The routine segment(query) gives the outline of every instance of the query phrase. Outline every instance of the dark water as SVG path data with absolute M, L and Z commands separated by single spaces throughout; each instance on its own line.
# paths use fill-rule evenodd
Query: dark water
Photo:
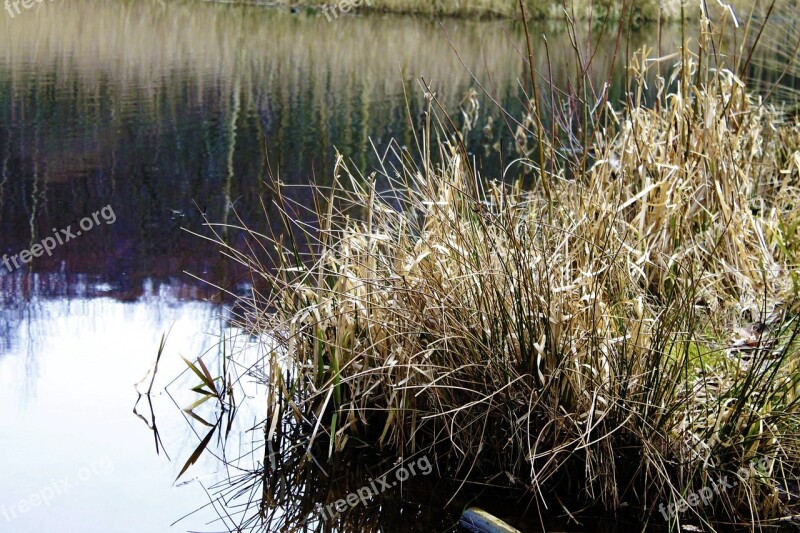
M 444 29 L 432 20 L 396 17 L 346 18 L 330 24 L 321 16 L 270 9 L 191 2 L 57 0 L 38 4 L 14 17 L 0 15 L 0 250 L 10 265 L 0 264 L 0 405 L 0 531 L 171 531 L 224 529 L 214 509 L 204 508 L 170 527 L 172 523 L 208 502 L 205 489 L 229 475 L 208 453 L 176 484 L 172 482 L 204 433 L 179 410 L 195 399 L 189 389 L 198 383 L 178 357 L 215 359 L 223 340 L 245 360 L 258 350 L 228 326 L 227 294 L 246 294 L 251 285 L 246 274 L 221 256 L 217 246 L 184 230 L 210 235 L 203 222 L 246 224 L 260 232 L 279 227 L 271 193 L 274 176 L 287 184 L 329 183 L 337 149 L 360 171 L 369 172 L 391 139 L 413 148 L 423 109 L 421 78 L 434 89 L 443 106 L 456 114 L 463 95 L 478 81 L 511 110 L 521 109 L 519 86 L 525 75 L 520 27 L 508 22 L 445 21 Z M 157 455 L 154 436 L 131 409 L 137 396 L 134 387 L 151 367 L 162 334 L 171 330 L 154 389 L 153 403 L 162 442 Z M 547 27 L 551 61 L 537 48 L 539 67 L 563 87 L 574 74 L 566 31 L 554 24 Z M 241 409 L 227 449 L 257 446 L 260 433 L 244 431 L 261 419 L 264 390 L 242 382 L 240 393 L 255 399 Z M 508 154 L 474 152 L 498 178 Z M 608 45 L 595 58 L 598 88 L 612 61 Z M 618 57 L 611 91 L 622 99 L 623 60 Z M 35 247 L 66 235 L 63 228 L 76 236 L 44 253 Z M 500 118 L 487 97 L 481 97 L 483 115 Z M 631 48 L 653 40 L 652 31 L 635 35 Z M 492 142 L 510 146 L 510 134 L 498 132 Z M 310 195 L 301 188 L 291 194 L 308 204 Z M 435 521 L 427 510 L 416 515 L 423 524 Z M 41 256 L 21 264 L 24 249 Z M 665 47 L 675 46 L 674 32 L 664 36 Z M 227 236 L 239 247 L 246 241 L 235 234 Z

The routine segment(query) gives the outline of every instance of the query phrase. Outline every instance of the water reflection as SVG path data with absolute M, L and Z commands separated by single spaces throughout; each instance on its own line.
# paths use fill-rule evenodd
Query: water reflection
M 0 446 L 4 455 L 0 502 L 9 513 L 0 517 L 0 531 L 57 531 L 67 529 L 86 531 L 161 531 L 183 514 L 195 510 L 205 493 L 197 483 L 171 489 L 177 465 L 153 454 L 151 444 L 139 421 L 130 414 L 133 383 L 143 375 L 154 355 L 155 340 L 166 328 L 173 327 L 172 352 L 162 365 L 171 378 L 180 375 L 182 363 L 175 352 L 200 353 L 212 346 L 218 308 L 204 303 L 171 304 L 153 291 L 139 302 L 127 303 L 104 297 L 74 297 L 55 300 L 29 294 L 16 323 L 3 325 L 17 341 L 0 356 L 0 394 L 4 407 L 0 413 Z M 154 398 L 162 413 L 161 424 L 174 429 L 165 440 L 165 448 L 172 457 L 187 455 L 194 444 L 185 430 L 185 420 L 163 392 Z M 68 486 L 56 493 L 47 506 L 31 506 L 38 496 L 47 495 L 54 481 L 69 480 Z M 111 465 L 107 472 L 85 478 L 85 469 L 98 462 Z M 206 513 L 190 518 L 186 528 L 199 528 L 214 517 Z M 158 391 L 167 383 L 160 381 Z

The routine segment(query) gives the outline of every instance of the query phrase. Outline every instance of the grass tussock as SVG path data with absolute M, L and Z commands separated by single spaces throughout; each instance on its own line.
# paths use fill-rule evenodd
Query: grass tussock
M 536 141 L 500 173 L 475 168 L 449 118 L 436 111 L 436 98 L 428 93 L 429 113 L 416 161 L 401 147 L 385 155 L 380 172 L 360 177 L 340 157 L 331 188 L 317 187 L 314 207 L 292 203 L 281 186 L 276 193 L 287 233 L 270 239 L 254 235 L 263 248 L 228 252 L 269 284 L 269 290 L 246 302 L 245 327 L 274 337 L 280 346 L 269 356 L 270 416 L 265 425 L 269 441 L 287 418 L 309 428 L 309 445 L 324 443 L 329 456 L 365 442 L 401 457 L 422 453 L 435 457 L 443 472 L 457 479 L 526 488 L 540 503 L 576 514 L 586 503 L 610 512 L 630 506 L 661 525 L 660 505 L 677 504 L 724 478 L 738 483 L 668 521 L 762 523 L 795 517 L 800 489 L 800 383 L 797 306 L 800 151 L 798 122 L 764 106 L 736 75 L 706 53 L 713 48 L 707 41 L 694 56 L 686 49 L 659 62 L 667 78 L 656 77 L 651 100 L 646 85 L 656 61 L 642 51 L 630 62 L 631 96 L 626 106 L 591 104 L 591 129 L 556 118 L 550 130 L 535 113 L 538 97 L 532 98 L 530 115 L 518 123 Z M 531 168 L 536 178 L 532 188 L 510 179 Z M 582 150 L 565 151 L 563 142 L 583 134 Z M 468 97 L 461 109 L 468 125 L 476 124 Z

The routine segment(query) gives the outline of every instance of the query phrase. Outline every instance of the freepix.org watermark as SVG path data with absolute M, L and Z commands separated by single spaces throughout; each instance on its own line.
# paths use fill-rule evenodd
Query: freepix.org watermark
M 672 17 L 676 17 L 680 14 L 681 9 L 704 10 L 703 3 L 697 0 L 661 0 L 660 5 L 662 12 L 668 16 Z M 716 3 L 730 14 L 737 29 L 739 26 L 738 20 L 734 11 L 729 2 L 724 2 L 721 0 L 716 0 Z
M 10 273 L 23 264 L 29 263 L 34 257 L 41 257 L 45 252 L 49 257 L 58 245 L 62 245 L 80 236 L 101 223 L 101 218 L 107 224 L 113 224 L 116 220 L 116 216 L 110 204 L 101 209 L 81 219 L 77 225 L 81 228 L 73 231 L 71 224 L 64 229 L 53 228 L 53 236 L 46 237 L 39 242 L 31 246 L 31 248 L 10 256 L 6 253 L 2 257 L 2 263 Z
M 727 474 L 716 482 L 712 482 L 710 486 L 704 486 L 699 491 L 688 494 L 680 502 L 669 504 L 665 507 L 663 503 L 659 504 L 659 511 L 667 522 L 678 513 L 683 513 L 689 509 L 701 505 L 708 505 L 713 499 L 715 494 L 718 495 L 738 485 L 740 481 L 744 482 L 748 480 L 752 471 L 766 470 L 769 465 L 767 458 L 763 457 L 749 464 L 749 468 L 741 467 L 736 471 L 736 478 L 729 482 Z
M 73 490 L 83 482 L 97 476 L 110 474 L 113 470 L 113 463 L 107 456 L 79 469 L 75 475 L 57 479 L 53 479 L 46 485 L 34 493 L 12 504 L 0 505 L 0 513 L 8 523 L 33 509 L 42 506 L 49 506 L 52 500 L 58 496 L 65 494 Z
M 366 505 L 367 502 L 370 498 L 398 485 L 398 483 L 402 482 L 417 474 L 426 475 L 432 473 L 432 466 L 427 456 L 423 456 L 415 462 L 412 462 L 407 465 L 403 465 L 394 472 L 394 479 L 389 478 L 389 474 L 370 481 L 368 485 L 360 488 L 356 491 L 348 494 L 346 497 L 328 505 L 321 511 L 321 515 L 325 520 L 329 520 L 334 517 L 343 512 L 349 507 L 353 507 L 360 502 Z
M 45 0 L 5 0 L 4 7 L 7 12 L 12 19 L 17 15 L 21 14 L 20 5 L 26 9 L 31 9 L 36 3 L 41 3 Z
M 660 0 L 660 7 L 662 11 L 669 16 L 675 16 L 680 13 L 681 9 L 685 9 L 689 8 L 691 4 L 699 5 L 697 1 L 692 2 L 691 0 Z
M 339 12 L 345 14 L 349 13 L 352 9 L 360 7 L 364 5 L 372 7 L 372 0 L 340 0 L 337 2 L 329 5 L 327 4 L 322 6 L 322 11 L 328 22 L 338 19 L 339 15 Z

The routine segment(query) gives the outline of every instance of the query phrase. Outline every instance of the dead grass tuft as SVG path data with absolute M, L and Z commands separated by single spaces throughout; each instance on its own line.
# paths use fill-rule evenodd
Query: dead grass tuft
M 270 264 L 231 249 L 227 252 L 269 283 L 270 291 L 252 296 L 243 326 L 276 337 L 280 348 L 270 355 L 270 439 L 285 416 L 312 429 L 309 445 L 324 443 L 332 457 L 358 439 L 402 457 L 421 452 L 435 458 L 459 479 L 524 486 L 543 503 L 576 510 L 586 501 L 610 511 L 629 505 L 658 517 L 659 504 L 676 503 L 725 476 L 741 475 L 737 486 L 682 514 L 680 520 L 711 523 L 721 519 L 755 523 L 797 514 L 800 375 L 797 354 L 798 178 L 800 174 L 799 127 L 762 104 L 736 75 L 703 56 L 683 51 L 660 62 L 671 78 L 656 78 L 656 100 L 647 100 L 646 80 L 655 61 L 642 51 L 631 62 L 632 95 L 629 105 L 617 109 L 602 101 L 580 153 L 593 155 L 568 161 L 558 137 L 570 137 L 572 131 L 536 135 L 537 146 L 497 174 L 472 168 L 460 139 L 429 94 L 429 121 L 419 145 L 419 164 L 399 147 L 384 156 L 380 172 L 360 177 L 339 157 L 332 188 L 316 187 L 314 208 L 293 203 L 278 186 L 277 201 L 287 226 L 283 237 L 259 238 Z M 538 178 L 531 189 L 509 178 L 530 167 Z M 535 120 L 520 120 L 524 128 L 539 129 Z M 463 115 L 474 125 L 471 107 Z

